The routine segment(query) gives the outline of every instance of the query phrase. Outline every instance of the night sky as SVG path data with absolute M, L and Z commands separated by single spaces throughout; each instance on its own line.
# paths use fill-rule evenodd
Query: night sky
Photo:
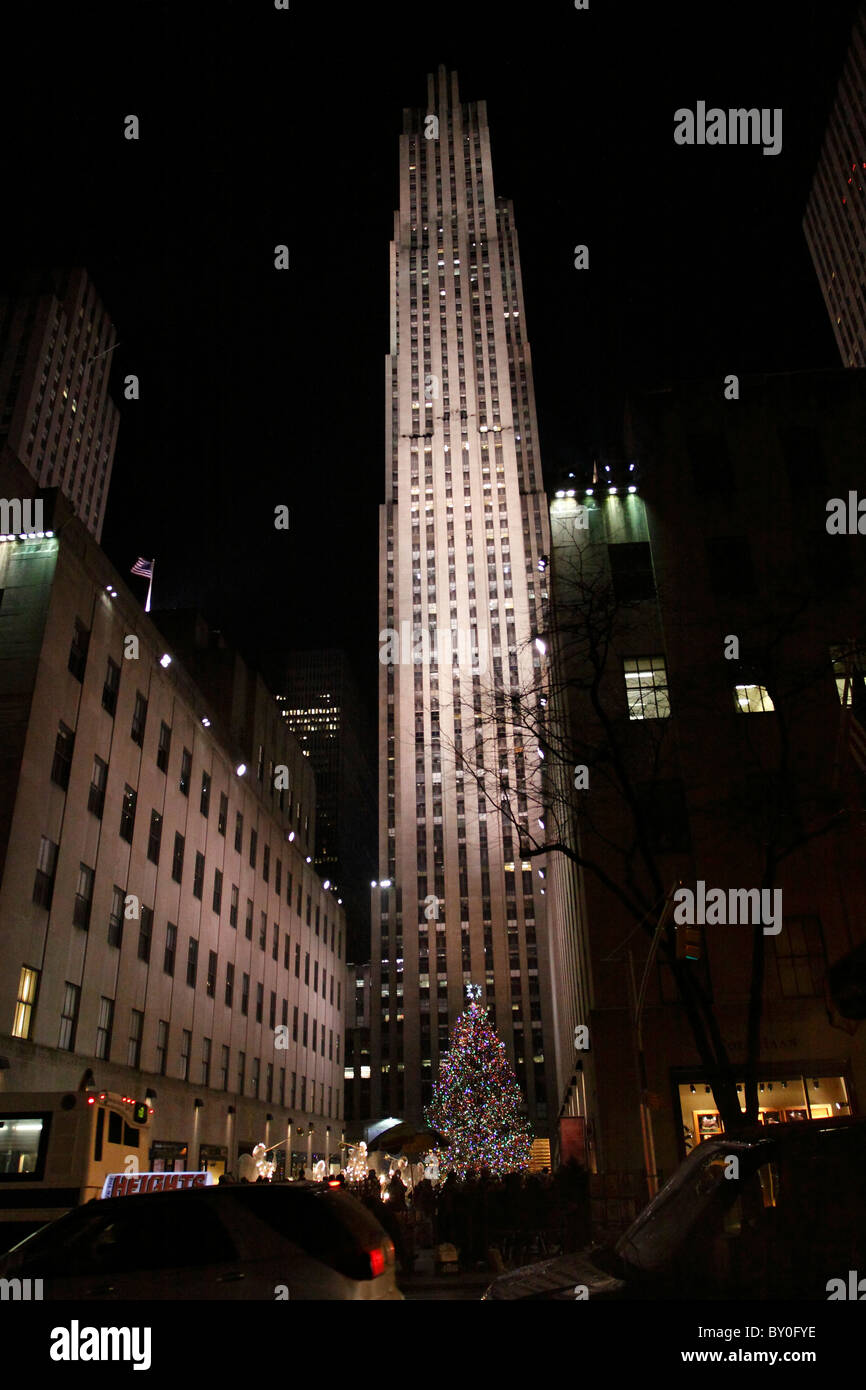
M 27 21 L 33 32 L 5 45 L 2 276 L 37 264 L 85 263 L 117 328 L 112 390 L 122 416 L 103 545 L 124 577 L 137 555 L 156 556 L 155 606 L 199 605 L 250 653 L 265 648 L 344 645 L 354 654 L 372 706 L 377 666 L 377 508 L 384 495 L 384 356 L 388 347 L 387 255 L 397 197 L 396 146 L 404 106 L 426 106 L 426 73 L 441 63 L 458 69 L 463 100 L 487 98 L 497 192 L 515 201 L 546 483 L 616 439 L 623 388 L 684 377 L 839 366 L 838 357 L 801 229 L 802 213 L 856 6 L 847 0 L 717 5 L 591 2 L 590 12 L 577 12 L 570 0 L 511 8 L 486 3 L 335 6 L 294 0 L 288 14 L 264 0 L 231 3 L 37 8 Z M 783 150 L 774 158 L 753 147 L 681 148 L 673 140 L 674 110 L 701 101 L 720 106 L 783 107 Z M 141 379 L 141 401 L 123 402 L 121 380 L 132 371 Z M 123 139 L 123 119 L 132 112 L 142 121 L 138 143 Z M 291 508 L 289 533 L 272 529 L 275 504 Z M 572 267 L 576 243 L 590 245 L 590 272 Z M 290 245 L 291 270 L 273 269 L 273 247 Z

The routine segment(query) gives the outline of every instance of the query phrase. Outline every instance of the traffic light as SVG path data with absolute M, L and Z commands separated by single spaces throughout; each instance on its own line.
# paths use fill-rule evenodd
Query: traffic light
M 682 925 L 678 924 L 675 929 L 676 933 L 676 959 L 681 960 L 698 961 L 701 957 L 702 950 L 701 929 L 698 925 Z

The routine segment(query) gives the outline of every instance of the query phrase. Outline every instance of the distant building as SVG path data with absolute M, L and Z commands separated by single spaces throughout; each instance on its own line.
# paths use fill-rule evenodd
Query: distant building
M 14 291 L 0 293 L 0 447 L 5 443 L 21 461 L 41 488 L 59 488 L 97 542 L 101 537 L 117 437 L 119 413 L 107 392 L 116 332 L 85 270 L 78 269 L 31 278 Z
M 375 784 L 370 762 L 372 738 L 368 715 L 346 653 L 339 650 L 294 651 L 272 663 L 271 678 L 286 726 L 291 730 L 316 773 L 317 811 L 314 863 L 320 875 L 336 883 L 345 905 L 355 955 L 369 952 L 370 883 L 376 872 Z
M 351 996 L 346 1014 L 345 1075 L 345 1120 L 349 1136 L 359 1138 L 363 1127 L 370 1122 L 371 1073 L 370 1028 L 371 996 L 371 966 L 367 964 L 356 965 L 348 964 Z
M 804 231 L 844 366 L 866 366 L 866 140 L 866 5 L 860 5 L 827 127 L 804 218 Z
M 738 402 L 725 401 L 718 380 L 684 384 L 634 398 L 633 438 L 620 463 L 566 483 L 551 500 L 553 610 L 549 762 L 559 783 L 547 811 L 548 834 L 580 855 L 583 868 L 560 852 L 549 854 L 549 905 L 561 1153 L 573 1152 L 598 1172 L 637 1175 L 645 1168 L 634 1016 L 641 982 L 647 1113 L 659 1171 L 668 1176 L 689 1149 L 720 1129 L 719 1111 L 669 962 L 650 954 L 652 932 L 674 885 L 749 892 L 766 884 L 768 844 L 780 912 L 766 934 L 759 1070 L 763 1122 L 853 1113 L 866 1090 L 866 1037 L 834 1001 L 831 974 L 866 938 L 866 779 L 852 721 L 866 700 L 866 625 L 863 536 L 828 532 L 828 501 L 845 499 L 862 479 L 862 442 L 866 432 L 866 371 L 834 371 L 741 378 Z M 688 936 L 678 927 L 682 966 L 707 998 L 742 1086 L 754 929 L 710 919 Z M 647 905 L 641 922 L 628 903 Z
M 345 915 L 334 894 L 325 890 L 310 861 L 315 829 L 315 779 L 263 682 L 200 624 L 198 661 L 194 644 L 185 665 L 180 618 L 177 647 L 143 611 L 63 498 L 54 493 L 53 537 L 0 543 L 0 943 L 0 1048 L 6 1090 L 74 1089 L 87 1068 L 108 1091 L 156 1096 L 151 1161 L 172 1165 L 184 1150 L 184 1167 L 236 1168 L 238 1154 L 287 1137 L 289 1121 L 314 1131 L 296 1146 L 295 1166 L 337 1150 L 342 1122 L 345 1018 L 348 1005 Z M 8 450 L 0 466 L 0 489 L 17 496 L 34 485 Z

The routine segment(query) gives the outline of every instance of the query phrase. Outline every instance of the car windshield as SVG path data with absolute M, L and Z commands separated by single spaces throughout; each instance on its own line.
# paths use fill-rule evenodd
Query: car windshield
M 729 1155 L 737 1155 L 743 1168 L 757 1162 L 757 1155 L 746 1146 L 730 1142 L 724 1145 L 709 1143 L 695 1150 L 616 1244 L 616 1253 L 627 1265 L 642 1272 L 660 1270 L 671 1264 L 684 1243 L 705 1219 L 710 1208 L 736 1201 L 737 1184 L 724 1182 Z

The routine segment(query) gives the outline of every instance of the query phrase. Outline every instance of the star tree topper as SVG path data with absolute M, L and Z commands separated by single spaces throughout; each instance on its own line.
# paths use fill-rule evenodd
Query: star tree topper
M 470 983 L 465 986 L 467 998 L 470 1002 L 479 1000 L 481 996 L 481 989 L 480 985 Z

